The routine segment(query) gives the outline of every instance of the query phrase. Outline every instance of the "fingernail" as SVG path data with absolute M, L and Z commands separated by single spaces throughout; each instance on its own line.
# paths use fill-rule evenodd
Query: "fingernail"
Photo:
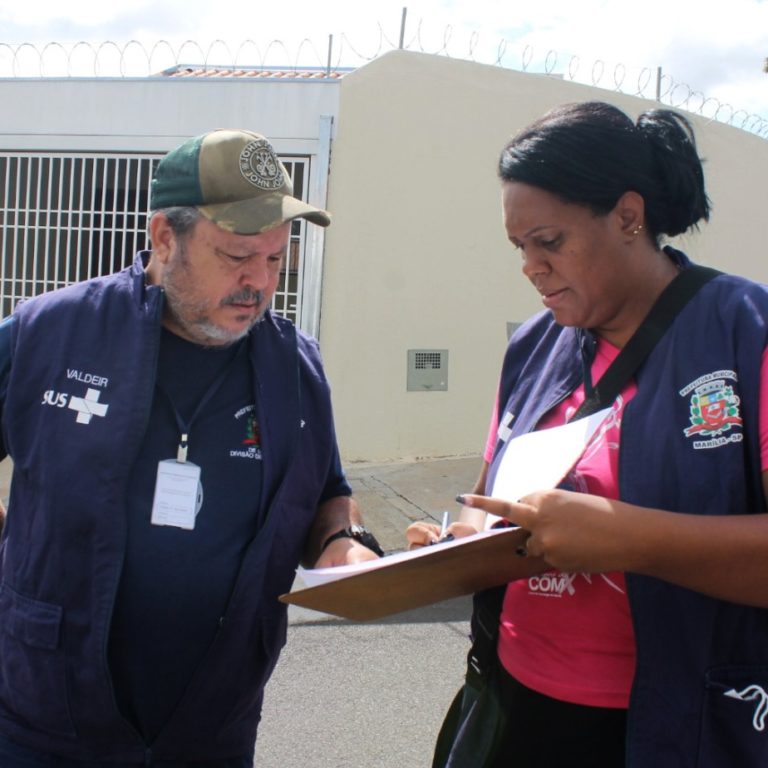
M 464 495 L 462 494 L 457 494 L 455 498 L 456 501 L 461 504 L 465 504 L 467 503 Z

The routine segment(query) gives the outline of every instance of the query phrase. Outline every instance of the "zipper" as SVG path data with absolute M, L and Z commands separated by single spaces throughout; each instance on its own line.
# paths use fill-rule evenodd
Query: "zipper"
M 125 559 L 125 543 L 128 525 L 124 506 L 122 510 L 123 534 L 123 546 L 118 573 L 109 604 L 110 608 L 106 624 L 107 628 L 102 649 L 102 657 L 104 661 L 104 677 L 107 681 L 115 711 L 119 713 L 124 724 L 127 728 L 145 748 L 144 757 L 144 766 L 152 766 L 153 753 L 142 736 L 131 722 L 123 716 L 117 702 L 111 672 L 109 668 L 109 643 L 114 609 L 122 575 Z M 138 436 L 143 435 L 149 423 L 158 363 L 161 332 L 161 320 L 164 303 L 164 293 L 161 288 L 149 295 L 154 297 L 155 305 L 151 320 L 154 330 L 154 348 L 152 352 L 152 365 L 147 369 L 153 373 L 147 377 L 144 394 L 144 400 L 147 404 L 141 430 L 137 431 Z M 128 475 L 126 475 L 125 484 L 118 498 L 125 498 L 128 491 Z M 139 440 L 136 451 L 138 452 Z

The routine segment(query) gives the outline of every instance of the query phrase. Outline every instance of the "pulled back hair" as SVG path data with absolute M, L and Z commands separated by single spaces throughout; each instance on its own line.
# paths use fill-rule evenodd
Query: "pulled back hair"
M 611 212 L 624 192 L 634 191 L 645 199 L 645 229 L 657 244 L 661 235 L 675 236 L 709 218 L 710 206 L 705 190 L 702 162 L 698 154 L 691 124 L 684 116 L 670 110 L 656 109 L 642 113 L 635 125 L 626 114 L 614 106 L 601 102 L 586 102 L 562 105 L 550 111 L 513 137 L 502 151 L 499 163 L 499 176 L 504 181 L 522 182 L 548 191 L 566 202 L 586 206 L 599 216 Z

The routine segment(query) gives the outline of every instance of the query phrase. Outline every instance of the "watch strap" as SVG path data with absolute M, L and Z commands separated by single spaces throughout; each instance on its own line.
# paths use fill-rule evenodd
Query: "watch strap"
M 325 550 L 333 541 L 343 538 L 351 538 L 357 541 L 381 557 L 384 553 L 376 538 L 366 529 L 362 526 L 358 525 L 353 525 L 338 531 L 328 537 L 322 545 L 321 552 Z

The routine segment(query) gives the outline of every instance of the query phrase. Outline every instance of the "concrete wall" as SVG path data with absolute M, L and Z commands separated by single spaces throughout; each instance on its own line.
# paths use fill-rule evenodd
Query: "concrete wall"
M 333 390 L 340 444 L 344 460 L 381 460 L 477 454 L 483 443 L 509 322 L 519 322 L 540 308 L 536 295 L 519 273 L 519 258 L 507 243 L 502 229 L 496 165 L 499 150 L 511 134 L 557 103 L 589 99 L 610 100 L 635 115 L 653 103 L 540 75 L 526 74 L 444 57 L 394 51 L 339 80 L 298 82 L 224 79 L 0 79 L 0 150 L 165 152 L 189 136 L 219 127 L 242 126 L 266 133 L 280 153 L 316 155 L 320 116 L 338 115 L 332 150 L 328 205 L 335 217 L 326 237 L 320 339 Z M 680 245 L 701 261 L 768 282 L 768 264 L 762 255 L 768 227 L 761 182 L 768 176 L 768 142 L 740 130 L 694 118 L 714 208 L 713 220 L 700 234 L 680 239 Z M 406 392 L 406 366 L 408 349 L 448 349 L 448 391 Z
M 333 390 L 341 452 L 346 460 L 378 460 L 479 454 L 484 442 L 509 322 L 519 322 L 540 308 L 538 297 L 520 273 L 519 258 L 506 241 L 502 226 L 496 164 L 501 147 L 512 134 L 551 107 L 564 101 L 608 100 L 635 116 L 656 103 L 534 74 L 528 74 L 437 56 L 395 51 L 344 77 L 336 138 L 333 148 L 328 204 L 335 220 L 327 235 L 320 340 Z M 763 255 L 768 233 L 763 186 L 768 174 L 768 142 L 740 130 L 694 117 L 714 212 L 712 221 L 697 234 L 678 239 L 677 244 L 699 261 L 768 282 L 768 262 Z M 448 349 L 448 391 L 406 392 L 407 349 Z

